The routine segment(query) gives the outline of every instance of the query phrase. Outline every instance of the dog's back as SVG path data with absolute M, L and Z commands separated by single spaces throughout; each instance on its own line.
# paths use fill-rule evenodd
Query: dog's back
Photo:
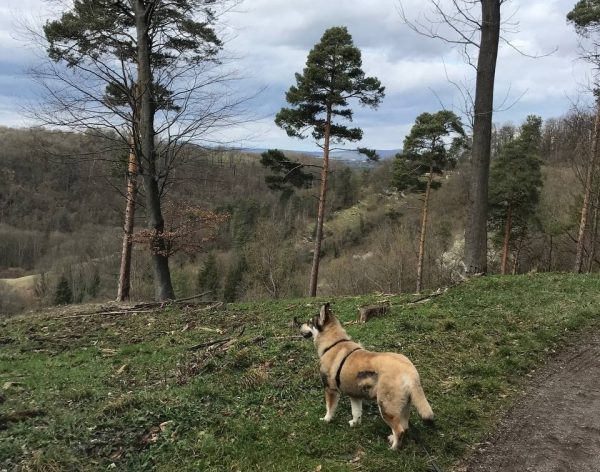
M 434 420 L 434 414 L 421 386 L 420 377 L 417 370 L 410 360 L 402 354 L 387 352 L 380 353 L 376 352 L 363 351 L 356 358 L 354 365 L 348 369 L 350 376 L 354 374 L 356 378 L 357 391 L 365 392 L 365 398 L 376 399 L 380 407 L 387 404 L 394 409 L 401 409 L 405 406 L 413 405 L 423 420 L 430 421 Z M 364 368 L 368 370 L 359 370 Z

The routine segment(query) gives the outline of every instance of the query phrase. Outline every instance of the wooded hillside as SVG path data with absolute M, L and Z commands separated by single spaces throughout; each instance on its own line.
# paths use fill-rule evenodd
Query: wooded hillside
M 61 276 L 67 278 L 74 302 L 115 297 L 124 202 L 126 151 L 113 151 L 100 138 L 82 134 L 1 128 L 0 135 L 3 143 L 0 178 L 0 276 L 3 280 L 3 310 L 10 311 L 34 304 L 54 304 L 56 287 Z M 211 150 L 189 147 L 163 199 L 175 205 L 189 204 L 230 215 L 213 240 L 204 242 L 199 251 L 181 252 L 173 256 L 173 277 L 177 296 L 186 296 L 212 289 L 211 297 L 230 301 L 274 297 L 300 296 L 305 294 L 311 256 L 317 181 L 310 188 L 283 192 L 271 191 L 264 181 L 269 172 L 260 162 L 259 155 L 231 150 Z M 419 193 L 400 193 L 393 187 L 394 159 L 350 169 L 334 161 L 326 224 L 320 285 L 321 294 L 356 294 L 368 292 L 414 292 L 421 204 Z M 583 136 L 592 125 L 592 117 L 574 115 L 545 122 L 541 131 L 540 154 L 542 183 L 538 206 L 516 229 L 510 243 L 508 272 L 571 270 L 585 163 Z M 423 284 L 425 288 L 434 288 L 459 280 L 463 274 L 461 237 L 464 230 L 464 209 L 469 168 L 469 159 L 461 158 L 456 167 L 437 179 L 444 185 L 432 192 Z M 136 299 L 151 297 L 152 287 L 148 271 L 148 252 L 143 243 L 137 244 L 133 260 L 132 296 Z M 500 271 L 505 225 L 491 222 L 490 270 Z M 591 230 L 585 253 L 585 270 L 597 271 L 597 209 L 591 212 Z M 519 130 L 514 124 L 494 128 L 493 153 L 497 157 Z M 288 157 L 311 164 L 312 158 L 293 154 Z M 138 223 L 144 220 L 144 205 L 140 204 Z

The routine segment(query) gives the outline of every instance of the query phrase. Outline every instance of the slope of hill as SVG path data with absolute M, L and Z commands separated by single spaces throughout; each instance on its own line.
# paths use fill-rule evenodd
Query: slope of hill
M 430 430 L 413 414 L 409 433 L 400 452 L 389 452 L 386 439 L 388 432 L 374 405 L 367 406 L 360 428 L 348 428 L 350 412 L 347 398 L 342 401 L 336 418 L 329 426 L 317 420 L 325 410 L 313 344 L 298 338 L 289 323 L 294 315 L 307 319 L 318 308 L 318 301 L 303 299 L 231 305 L 224 311 L 211 311 L 197 307 L 140 309 L 134 314 L 94 315 L 95 306 L 78 306 L 23 315 L 1 321 L 0 376 L 2 411 L 0 415 L 0 469 L 17 470 L 195 470 L 211 471 L 234 470 L 288 471 L 292 470 L 365 471 L 399 470 L 410 471 L 446 470 L 475 448 L 520 393 L 526 376 L 564 343 L 582 331 L 600 328 L 600 277 L 550 274 L 476 278 L 424 303 L 410 303 L 412 296 L 393 296 L 391 314 L 363 325 L 352 324 L 359 305 L 381 299 L 379 295 L 332 299 L 335 313 L 347 324 L 347 332 L 370 349 L 401 351 L 412 359 L 420 371 L 425 390 L 437 416 L 437 427 Z

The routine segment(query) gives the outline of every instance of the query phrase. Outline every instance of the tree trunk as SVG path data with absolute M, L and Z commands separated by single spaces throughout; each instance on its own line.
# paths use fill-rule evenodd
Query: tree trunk
M 592 229 L 590 237 L 590 249 L 588 259 L 588 263 L 587 272 L 590 273 L 592 272 L 595 257 L 599 223 L 598 218 L 600 199 L 600 194 L 596 193 L 593 206 L 594 208 L 592 220 Z
M 327 116 L 325 126 L 323 156 L 323 165 L 321 175 L 321 182 L 315 240 L 314 252 L 310 279 L 309 294 L 310 297 L 316 297 L 317 289 L 321 247 L 323 235 L 323 227 L 325 212 L 329 159 L 330 136 L 331 116 L 331 109 L 327 109 Z
M 133 136 L 130 142 L 130 150 L 128 162 L 127 179 L 126 209 L 125 214 L 121 261 L 118 288 L 117 301 L 122 302 L 130 299 L 130 279 L 132 251 L 132 238 L 133 232 L 137 193 L 137 158 L 134 149 Z
M 427 226 L 428 206 L 433 176 L 433 164 L 430 164 L 429 174 L 426 189 L 423 206 L 422 213 L 421 227 L 418 256 L 417 269 L 417 274 L 416 293 L 420 293 L 422 289 L 423 267 L 424 254 Z
M 552 266 L 553 248 L 553 237 L 551 234 L 549 237 L 550 248 L 549 249 L 549 255 L 547 272 L 549 272 L 552 270 Z
M 512 226 L 512 208 L 509 203 L 507 211 L 507 215 L 505 227 L 505 232 L 503 248 L 503 253 L 501 265 L 501 274 L 504 275 L 506 274 L 507 266 L 509 251 L 510 237 Z
M 524 241 L 522 238 L 518 240 L 517 249 L 514 260 L 512 270 L 512 275 L 516 275 L 517 274 L 519 258 L 520 258 L 520 254 L 523 246 Z
M 153 97 L 153 79 L 150 60 L 151 56 L 151 41 L 149 35 L 149 24 L 148 17 L 150 13 L 146 11 L 145 2 L 141 0 L 135 0 L 134 5 L 137 37 L 139 105 L 138 121 L 141 158 L 144 164 L 143 173 L 143 180 L 146 197 L 146 205 L 147 225 L 152 234 L 151 246 L 156 300 L 161 301 L 174 298 L 174 292 L 172 286 L 168 261 L 167 249 L 163 235 L 164 229 L 164 222 L 161 210 L 160 194 L 156 167 L 154 117 L 155 109 Z
M 494 85 L 500 30 L 500 0 L 481 0 L 482 10 L 481 35 L 477 69 L 474 111 L 474 121 L 472 151 L 472 171 L 468 207 L 467 222 L 465 234 L 465 265 L 468 274 L 486 273 L 487 269 L 487 230 L 488 190 L 491 144 Z
M 585 233 L 588 222 L 589 210 L 591 199 L 593 180 L 594 176 L 598 151 L 600 135 L 600 98 L 597 102 L 597 106 L 592 148 L 587 168 L 585 185 L 584 190 L 584 198 L 582 206 L 579 229 L 576 250 L 574 269 L 574 273 L 581 273 L 583 264 L 583 257 L 585 238 Z

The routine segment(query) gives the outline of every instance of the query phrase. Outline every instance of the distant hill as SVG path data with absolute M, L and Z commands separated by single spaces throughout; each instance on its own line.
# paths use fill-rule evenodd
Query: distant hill
M 355 163 L 364 162 L 367 160 L 365 156 L 361 154 L 355 149 L 350 149 L 346 150 L 338 150 L 332 151 L 330 155 L 332 159 L 340 161 Z M 397 153 L 401 152 L 401 149 L 392 149 L 388 150 L 376 150 L 381 159 L 389 159 L 394 157 Z M 290 154 L 299 154 L 317 157 L 322 156 L 322 151 L 305 151 L 285 150 L 281 150 L 282 152 Z M 243 150 L 246 152 L 259 154 L 268 150 L 264 148 L 249 148 Z

